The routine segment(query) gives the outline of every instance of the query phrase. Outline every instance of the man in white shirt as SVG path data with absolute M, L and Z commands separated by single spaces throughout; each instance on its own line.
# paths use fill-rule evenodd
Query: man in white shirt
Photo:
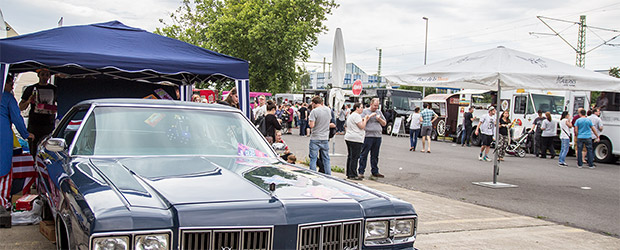
M 488 153 L 490 149 L 490 146 L 493 140 L 493 135 L 495 131 L 496 121 L 495 116 L 495 112 L 496 112 L 494 107 L 490 107 L 487 114 L 483 115 L 480 119 L 479 123 L 476 129 L 475 134 L 480 136 L 481 148 L 479 158 L 480 161 L 484 160 L 485 161 L 492 161 L 488 157 Z M 484 157 L 482 156 L 484 151 Z
M 603 126 L 602 121 L 600 117 L 600 109 L 598 108 L 594 108 L 590 111 L 592 111 L 592 113 L 589 117 L 588 115 L 588 119 L 590 119 L 594 128 L 595 128 L 597 133 L 596 134 L 600 135 L 603 130 Z M 593 141 L 597 139 L 597 137 L 594 133 L 592 134 L 593 146 L 595 142 Z

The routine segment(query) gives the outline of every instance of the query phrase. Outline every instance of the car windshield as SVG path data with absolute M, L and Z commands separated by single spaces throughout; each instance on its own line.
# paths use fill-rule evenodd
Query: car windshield
M 240 113 L 195 109 L 140 107 L 111 107 L 99 106 L 94 108 L 93 112 L 84 123 L 73 150 L 73 154 L 78 155 L 113 156 L 158 155 L 206 155 L 235 156 L 240 155 L 266 157 L 275 157 L 268 145 L 253 126 Z
M 418 97 L 418 99 L 412 97 L 398 96 L 392 96 L 392 104 L 395 110 L 396 109 L 401 110 L 405 110 L 407 111 L 412 110 L 418 105 L 422 102 L 421 101 Z
M 532 94 L 532 97 L 536 110 L 541 110 L 544 112 L 549 112 L 552 114 L 561 114 L 564 110 L 564 97 L 558 96 L 546 95 L 536 94 Z

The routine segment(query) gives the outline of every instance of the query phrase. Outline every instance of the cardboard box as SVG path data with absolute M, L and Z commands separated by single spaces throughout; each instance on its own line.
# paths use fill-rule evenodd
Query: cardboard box
M 31 194 L 20 197 L 16 202 L 15 209 L 18 211 L 30 211 L 32 208 L 32 202 L 39 196 L 37 195 Z
M 56 242 L 55 233 L 55 226 L 53 221 L 49 220 L 44 220 L 39 223 L 39 229 L 41 234 L 45 237 L 51 242 L 54 243 Z
M 21 193 L 21 192 L 18 194 L 16 194 L 12 195 L 12 199 L 11 203 L 14 204 L 18 201 L 17 200 L 23 196 Z

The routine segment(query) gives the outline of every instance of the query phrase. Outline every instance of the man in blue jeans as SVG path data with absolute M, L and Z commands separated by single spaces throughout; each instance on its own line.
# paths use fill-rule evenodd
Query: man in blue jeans
M 576 120 L 574 127 L 574 131 L 577 136 L 577 146 L 578 164 L 578 168 L 582 168 L 583 163 L 582 161 L 583 157 L 582 154 L 584 143 L 587 150 L 587 159 L 588 165 L 590 169 L 594 169 L 593 160 L 592 135 L 593 132 L 596 137 L 595 142 L 599 142 L 600 138 L 597 132 L 590 119 L 586 117 L 586 110 L 580 110 L 579 113 L 580 118 Z
M 309 124 L 308 124 L 312 131 L 310 139 L 309 146 L 310 169 L 316 171 L 317 169 L 317 165 L 318 155 L 321 154 L 322 163 L 325 169 L 325 174 L 331 175 L 331 168 L 329 154 L 328 155 L 329 147 L 328 141 L 329 139 L 329 129 L 335 127 L 335 123 L 331 123 L 331 109 L 323 105 L 323 101 L 321 97 L 315 96 L 312 100 L 311 104 L 313 108 L 308 118 Z
M 360 178 L 363 178 L 366 167 L 368 154 L 370 151 L 371 157 L 370 161 L 371 165 L 371 178 L 382 178 L 385 176 L 379 173 L 378 162 L 379 152 L 382 139 L 381 137 L 382 131 L 382 126 L 386 126 L 386 119 L 379 108 L 379 98 L 373 98 L 370 104 L 370 107 L 365 109 L 362 113 L 362 117 L 370 116 L 365 128 L 365 136 L 360 157 L 358 172 Z

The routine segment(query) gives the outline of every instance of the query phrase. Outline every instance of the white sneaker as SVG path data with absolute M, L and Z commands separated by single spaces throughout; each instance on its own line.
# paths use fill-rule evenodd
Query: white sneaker
M 483 159 L 483 160 L 489 162 L 493 160 L 489 159 L 486 155 Z
M 482 161 L 484 159 L 482 158 L 484 157 L 480 156 L 478 157 L 479 161 Z

